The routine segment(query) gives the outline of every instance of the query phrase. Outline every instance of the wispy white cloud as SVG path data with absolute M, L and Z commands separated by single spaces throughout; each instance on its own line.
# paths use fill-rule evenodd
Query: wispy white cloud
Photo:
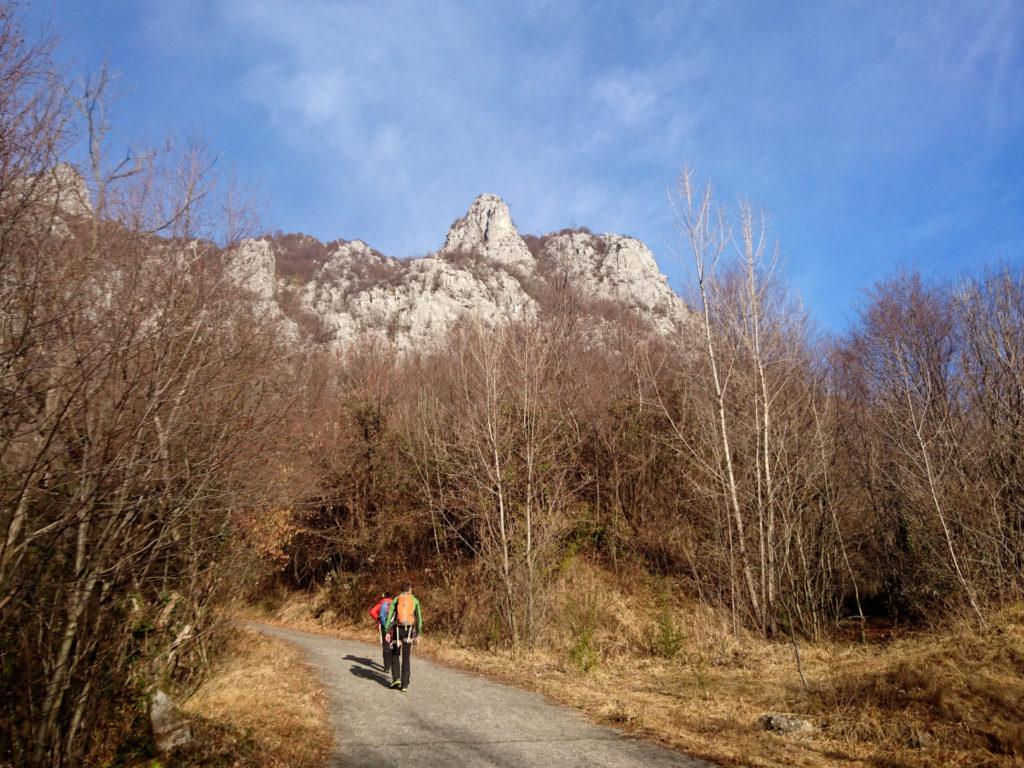
M 643 235 L 658 252 L 671 236 L 663 191 L 684 159 L 718 180 L 726 198 L 741 192 L 774 209 L 782 237 L 811 260 L 843 250 L 843 270 L 866 270 L 865 243 L 947 247 L 989 201 L 1001 206 L 1009 180 L 993 165 L 1024 143 L 1024 7 L 1012 0 L 910 2 L 876 5 L 841 1 L 790 7 L 662 1 L 628 4 L 599 0 L 537 0 L 478 3 L 462 0 L 367 2 L 249 0 L 186 1 L 162 4 L 149 23 L 161 39 L 189 40 L 182 57 L 214 52 L 224 67 L 217 84 L 260 114 L 250 131 L 287 150 L 288 161 L 307 170 L 320 201 L 314 206 L 294 202 L 302 191 L 280 189 L 297 221 L 315 207 L 319 232 L 365 237 L 394 254 L 423 252 L 440 244 L 445 226 L 481 191 L 505 195 L 520 226 L 536 231 L 573 223 Z M 808 269 L 820 281 L 864 282 L 838 270 Z M 945 227 L 946 211 L 958 224 Z M 921 237 L 903 238 L 898 227 Z
M 246 74 L 244 86 L 247 96 L 278 117 L 288 117 L 297 116 L 306 126 L 319 127 L 345 120 L 360 106 L 353 97 L 344 72 L 338 70 L 329 71 L 307 68 L 286 69 L 284 65 L 279 63 L 259 63 Z
M 480 6 L 462 2 L 374 4 L 307 2 L 298 13 L 292 3 L 266 1 L 220 0 L 216 15 L 244 67 L 240 93 L 265 111 L 278 137 L 300 154 L 330 157 L 325 165 L 340 171 L 344 180 L 335 186 L 340 210 L 375 206 L 379 217 L 400 210 L 401 228 L 391 227 L 385 248 L 420 251 L 443 235 L 438 225 L 456 214 L 480 191 L 494 191 L 507 197 L 524 227 L 561 227 L 566 219 L 606 229 L 623 224 L 623 213 L 636 205 L 608 169 L 639 140 L 650 146 L 678 143 L 694 121 L 671 117 L 668 133 L 656 124 L 665 89 L 683 77 L 678 62 L 662 62 L 655 71 L 624 68 L 616 57 L 604 62 L 595 49 L 595 38 L 611 35 L 602 20 L 606 10 L 592 4 L 534 1 L 522 6 Z
M 607 108 L 604 114 L 605 118 L 611 120 L 619 120 L 630 125 L 646 121 L 652 116 L 652 112 L 657 100 L 657 95 L 648 79 L 641 75 L 614 74 L 598 78 L 594 85 L 593 92 L 596 99 Z

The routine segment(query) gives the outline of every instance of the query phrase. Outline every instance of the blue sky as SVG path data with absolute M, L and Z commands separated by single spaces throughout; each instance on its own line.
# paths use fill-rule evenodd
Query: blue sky
M 73 69 L 95 68 L 105 56 L 122 75 L 115 111 L 118 141 L 204 137 L 225 167 L 260 185 L 266 228 L 305 232 L 324 239 L 360 237 L 391 256 L 419 255 L 439 247 L 449 224 L 483 191 L 505 198 L 521 231 L 537 233 L 572 225 L 639 236 L 651 246 L 674 285 L 682 286 L 689 274 L 670 252 L 676 241 L 665 193 L 684 161 L 715 182 L 726 203 L 743 196 L 769 210 L 791 282 L 824 328 L 842 329 L 865 288 L 899 267 L 914 266 L 930 274 L 957 274 L 988 263 L 1021 263 L 1024 247 L 1024 4 L 1010 0 L 947 2 L 621 2 L 525 0 L 521 2 L 366 2 L 239 0 L 37 0 L 27 13 L 32 30 L 47 21 L 63 39 L 59 59 Z

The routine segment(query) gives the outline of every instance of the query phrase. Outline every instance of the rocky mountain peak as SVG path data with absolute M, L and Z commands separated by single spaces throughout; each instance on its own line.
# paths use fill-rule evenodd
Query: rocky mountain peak
M 0 196 L 0 203 L 12 198 L 22 204 L 28 203 L 40 216 L 46 217 L 56 213 L 58 219 L 68 216 L 81 217 L 91 216 L 93 212 L 89 189 L 84 178 L 74 165 L 62 162 L 52 167 L 14 181 Z
M 92 206 L 88 189 L 85 180 L 75 167 L 67 163 L 59 163 L 49 172 L 48 187 L 59 208 L 69 214 L 81 216 L 88 216 L 92 214 Z
M 641 319 L 653 333 L 672 334 L 690 315 L 683 302 L 672 290 L 649 249 L 638 239 L 611 234 L 594 235 L 587 229 L 569 229 L 524 239 L 515 227 L 506 204 L 496 195 L 484 194 L 474 200 L 466 214 L 452 225 L 440 250 L 417 259 L 398 259 L 383 255 L 359 239 L 325 244 L 307 236 L 282 234 L 241 243 L 228 255 L 229 272 L 239 285 L 265 303 L 299 334 L 301 327 L 316 327 L 318 335 L 342 347 L 370 335 L 391 343 L 400 351 L 423 350 L 441 342 L 460 321 L 468 319 L 493 326 L 512 320 L 528 320 L 559 309 L 550 303 L 559 291 L 571 290 L 579 299 L 578 310 L 597 329 L 625 313 Z
M 517 270 L 532 271 L 535 261 L 526 244 L 514 225 L 508 207 L 499 196 L 491 194 L 482 194 L 474 200 L 465 216 L 456 221 L 449 230 L 445 243 L 440 253 L 473 252 L 496 264 Z

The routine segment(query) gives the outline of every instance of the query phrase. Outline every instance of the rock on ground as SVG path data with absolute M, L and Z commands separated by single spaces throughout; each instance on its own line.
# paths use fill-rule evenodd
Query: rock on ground
M 190 727 L 188 723 L 180 713 L 171 697 L 163 691 L 158 689 L 152 700 L 150 714 L 153 731 L 157 749 L 161 752 L 166 753 L 177 747 L 184 746 L 190 743 L 192 739 Z
M 760 726 L 765 730 L 786 734 L 793 733 L 804 733 L 813 731 L 814 727 L 811 723 L 792 714 L 778 713 L 768 713 L 761 716 L 758 721 Z

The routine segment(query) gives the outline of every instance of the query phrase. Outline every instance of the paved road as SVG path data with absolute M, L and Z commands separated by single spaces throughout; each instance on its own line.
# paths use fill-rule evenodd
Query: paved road
M 449 768 L 472 766 L 583 768 L 642 766 L 646 768 L 709 768 L 710 764 L 622 735 L 619 731 L 590 724 L 576 712 L 547 703 L 542 696 L 478 678 L 417 658 L 414 649 L 410 690 L 405 694 L 389 689 L 390 677 L 382 672 L 379 646 L 263 625 L 253 625 L 257 630 L 300 646 L 314 665 L 331 698 L 330 714 L 335 740 L 332 767 Z

